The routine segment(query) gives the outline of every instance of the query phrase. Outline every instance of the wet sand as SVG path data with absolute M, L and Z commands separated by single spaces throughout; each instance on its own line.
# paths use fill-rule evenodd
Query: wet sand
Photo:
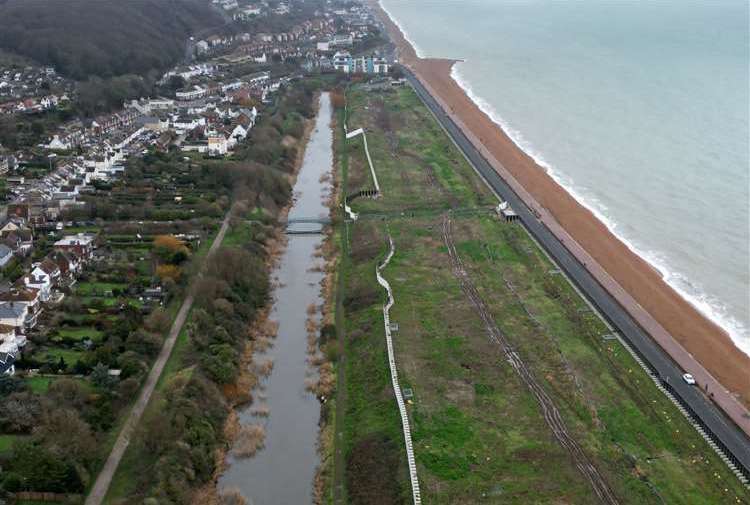
M 420 59 L 398 28 L 374 0 L 369 2 L 385 24 L 398 51 L 400 62 L 411 68 L 497 170 L 532 208 L 538 210 L 543 221 L 584 263 L 591 272 L 672 357 L 677 362 L 696 376 L 699 383 L 714 393 L 714 401 L 750 435 L 750 419 L 747 415 L 747 408 L 750 404 L 750 357 L 741 352 L 722 329 L 704 316 L 663 281 L 658 271 L 623 244 L 607 227 L 560 186 L 530 157 L 519 148 L 466 94 L 450 75 L 454 61 L 441 59 Z

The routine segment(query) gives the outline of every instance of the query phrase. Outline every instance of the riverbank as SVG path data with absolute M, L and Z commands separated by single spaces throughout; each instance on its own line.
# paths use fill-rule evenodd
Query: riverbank
M 272 343 L 278 330 L 278 325 L 269 318 L 275 299 L 271 297 L 264 308 L 260 311 L 248 330 L 248 338 L 241 356 L 238 375 L 234 383 L 222 385 L 222 391 L 230 410 L 223 427 L 225 443 L 214 452 L 215 469 L 213 479 L 197 490 L 192 503 L 204 505 L 219 505 L 222 495 L 218 488 L 219 479 L 229 466 L 228 457 L 241 432 L 242 426 L 238 412 L 242 408 L 251 406 L 254 400 L 257 387 L 260 379 L 259 373 L 261 364 L 256 361 L 257 354 L 266 350 Z M 270 236 L 265 243 L 265 270 L 272 273 L 278 266 L 287 244 L 287 239 L 281 226 L 271 228 Z M 305 121 L 302 138 L 298 140 L 298 149 L 293 171 L 288 177 L 290 187 L 294 187 L 303 163 L 305 151 L 315 124 L 313 119 Z M 284 222 L 294 204 L 294 196 L 278 212 L 277 221 Z M 278 281 L 274 280 L 271 286 L 272 291 L 278 287 Z M 231 493 L 237 491 L 233 488 L 225 491 Z
M 226 457 L 227 465 L 218 480 L 219 494 L 230 490 L 243 496 L 250 502 L 271 502 L 275 500 L 292 503 L 313 502 L 318 494 L 315 473 L 319 463 L 319 421 L 325 412 L 325 404 L 333 384 L 330 362 L 319 350 L 319 335 L 325 319 L 320 310 L 325 301 L 325 279 L 328 269 L 321 261 L 325 256 L 322 236 L 317 234 L 283 236 L 283 244 L 273 255 L 272 275 L 273 279 L 272 301 L 267 319 L 275 324 L 274 338 L 263 337 L 266 344 L 252 353 L 252 364 L 249 368 L 257 377 L 252 404 L 247 408 L 237 409 L 237 436 Z M 310 137 L 304 146 L 300 145 L 293 202 L 288 211 L 288 220 L 300 219 L 304 223 L 327 216 L 332 163 L 329 95 L 323 92 L 318 103 L 316 118 L 310 125 Z
M 392 40 L 398 47 L 400 62 L 412 69 L 457 118 L 469 135 L 479 141 L 489 157 L 498 161 L 538 205 L 540 212 L 560 226 L 593 260 L 586 265 L 598 278 L 602 273 L 610 276 L 635 302 L 631 312 L 637 320 L 653 334 L 652 328 L 643 323 L 649 316 L 706 369 L 708 373 L 732 393 L 727 402 L 737 397 L 747 408 L 750 403 L 750 358 L 737 348 L 726 333 L 666 284 L 655 269 L 631 250 L 607 229 L 605 225 L 560 186 L 529 156 L 520 149 L 468 96 L 451 75 L 454 60 L 420 59 L 399 29 L 375 0 L 371 4 L 386 25 Z M 659 343 L 667 349 L 671 347 L 665 342 Z M 719 385 L 714 390 L 723 390 Z

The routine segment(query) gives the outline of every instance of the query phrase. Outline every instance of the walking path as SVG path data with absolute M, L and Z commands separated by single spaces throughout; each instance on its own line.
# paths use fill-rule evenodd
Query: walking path
M 194 295 L 192 291 L 193 283 L 187 296 L 181 306 L 160 352 L 149 374 L 137 400 L 119 434 L 115 443 L 86 500 L 84 505 L 101 505 L 108 491 L 111 482 L 133 434 L 149 402 L 165 366 L 173 350 L 177 338 L 180 333 L 194 302 Z M 215 252 L 222 242 L 228 228 L 230 213 L 227 213 L 202 265 L 201 270 L 208 260 Z
M 410 430 L 409 421 L 398 378 L 393 347 L 389 314 L 391 308 L 395 302 L 391 288 L 386 279 L 381 275 L 381 271 L 385 269 L 395 252 L 395 248 L 394 243 L 390 235 L 388 236 L 390 248 L 389 252 L 383 263 L 376 267 L 376 276 L 379 284 L 386 289 L 388 296 L 388 301 L 383 307 L 384 324 L 389 362 L 392 384 L 395 394 L 401 418 L 410 476 L 414 505 L 421 505 L 421 500 L 420 491 Z

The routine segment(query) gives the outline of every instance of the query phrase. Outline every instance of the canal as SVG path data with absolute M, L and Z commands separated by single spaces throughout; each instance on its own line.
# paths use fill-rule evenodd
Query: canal
M 254 392 L 254 403 L 238 413 L 242 425 L 262 425 L 265 430 L 265 446 L 250 458 L 235 458 L 230 452 L 227 469 L 219 480 L 219 489 L 237 488 L 251 505 L 311 504 L 313 483 L 319 459 L 316 448 L 320 405 L 315 396 L 306 390 L 306 380 L 315 377 L 307 361 L 307 308 L 312 304 L 320 306 L 322 302 L 320 286 L 324 273 L 315 268 L 322 260 L 314 256 L 324 237 L 319 234 L 292 234 L 272 276 L 277 280 L 273 295 L 274 302 L 270 318 L 278 323 L 277 336 L 269 349 L 254 358 L 256 364 L 272 360 L 273 369 Z M 330 215 L 326 203 L 331 187 L 329 175 L 332 170 L 333 161 L 330 96 L 324 92 L 320 97 L 318 114 L 304 156 L 294 189 L 295 199 L 288 219 L 324 218 Z

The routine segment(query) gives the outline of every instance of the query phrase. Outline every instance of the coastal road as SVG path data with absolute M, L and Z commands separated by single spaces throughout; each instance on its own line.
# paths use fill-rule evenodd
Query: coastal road
M 133 434 L 149 402 L 165 366 L 173 350 L 177 338 L 180 333 L 194 302 L 193 283 L 187 296 L 183 302 L 171 327 L 167 338 L 142 388 L 139 396 L 122 428 L 106 461 L 86 499 L 85 505 L 98 505 L 102 504 L 110 486 L 111 482 Z M 223 240 L 229 225 L 230 210 L 224 219 L 220 229 L 209 250 L 201 268 L 219 247 Z
M 750 440 L 743 430 L 723 414 L 697 387 L 686 384 L 682 378 L 683 371 L 651 337 L 638 325 L 634 319 L 596 279 L 592 274 L 543 222 L 537 217 L 516 192 L 501 176 L 421 82 L 408 68 L 401 67 L 415 91 L 480 175 L 484 178 L 494 191 L 508 201 L 528 231 L 564 271 L 586 297 L 636 351 L 666 387 L 684 406 L 732 461 L 750 478 Z

